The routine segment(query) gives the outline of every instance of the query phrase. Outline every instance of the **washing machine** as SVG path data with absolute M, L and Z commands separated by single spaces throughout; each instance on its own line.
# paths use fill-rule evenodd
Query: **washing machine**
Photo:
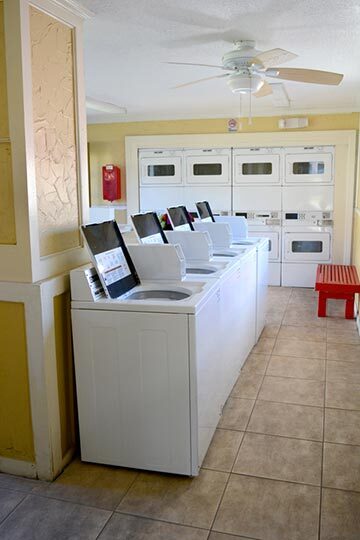
M 247 316 L 247 306 L 243 304 L 250 283 L 244 277 L 252 277 L 255 254 L 249 251 L 244 259 L 243 272 L 235 271 L 228 283 L 226 291 L 220 288 L 218 279 L 192 282 L 172 281 L 141 282 L 115 221 L 82 227 L 96 270 L 90 265 L 71 271 L 72 321 L 80 435 L 81 458 L 86 461 L 187 475 L 197 475 L 209 445 L 231 387 L 235 383 L 242 359 L 237 358 L 236 371 L 234 364 L 234 350 L 239 351 L 247 337 L 243 324 Z M 223 297 L 225 293 L 228 310 L 224 309 Z
M 301 212 L 284 212 L 283 223 L 282 286 L 307 287 L 315 287 L 317 264 L 328 264 L 332 262 L 333 225 L 332 212 L 312 211 L 314 212 L 305 211 Z
M 241 246 L 255 246 L 257 254 L 257 263 L 256 267 L 257 277 L 256 306 L 256 340 L 258 340 L 264 328 L 266 317 L 267 295 L 269 276 L 269 256 L 271 241 L 268 237 L 248 237 L 248 229 L 246 217 L 241 216 L 218 216 L 214 214 L 208 201 L 202 201 L 196 203 L 198 213 L 201 220 L 205 222 L 214 222 L 227 223 L 231 229 L 233 241 L 232 245 Z

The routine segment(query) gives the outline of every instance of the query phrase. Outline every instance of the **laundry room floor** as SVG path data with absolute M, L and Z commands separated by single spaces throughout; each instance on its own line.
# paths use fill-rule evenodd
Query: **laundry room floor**
M 266 328 L 245 364 L 229 399 L 199 476 L 190 478 L 87 464 L 74 460 L 54 483 L 45 483 L 0 474 L 0 540 L 116 540 L 360 540 L 360 340 L 354 322 L 343 319 L 343 302 L 329 301 L 328 318 L 320 319 L 316 316 L 316 294 L 308 289 L 270 288 Z

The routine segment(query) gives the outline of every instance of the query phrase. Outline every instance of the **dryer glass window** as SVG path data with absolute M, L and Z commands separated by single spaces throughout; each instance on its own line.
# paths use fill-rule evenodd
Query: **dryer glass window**
M 148 177 L 152 177 L 171 176 L 175 176 L 175 166 L 171 164 L 159 164 L 155 165 L 148 165 L 147 169 L 147 173 Z
M 260 162 L 258 163 L 243 163 L 242 166 L 242 174 L 245 175 L 270 175 L 272 174 L 273 164 L 270 162 Z
M 218 176 L 222 174 L 222 164 L 220 163 L 198 163 L 193 165 L 193 175 L 196 176 Z
M 293 162 L 293 175 L 303 175 L 324 174 L 325 169 L 325 165 L 323 161 L 307 161 L 303 162 Z
M 320 241 L 298 240 L 300 241 L 292 241 L 291 245 L 292 247 L 291 248 L 293 253 L 322 253 L 323 251 L 323 243 L 324 242 Z

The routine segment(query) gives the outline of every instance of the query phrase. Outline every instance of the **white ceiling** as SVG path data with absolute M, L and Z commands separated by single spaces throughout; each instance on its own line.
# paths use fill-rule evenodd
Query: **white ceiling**
M 230 117 L 239 115 L 239 97 L 231 93 L 223 79 L 209 81 L 189 87 L 173 90 L 172 86 L 213 75 L 222 74 L 220 70 L 203 67 L 177 66 L 162 64 L 167 61 L 193 62 L 219 64 L 224 53 L 232 49 L 232 42 L 237 39 L 254 39 L 257 49 L 264 50 L 280 47 L 296 53 L 299 57 L 283 66 L 326 70 L 344 73 L 344 81 L 337 87 L 285 82 L 285 86 L 290 99 L 290 108 L 275 108 L 270 97 L 252 100 L 253 115 L 261 115 L 326 112 L 348 112 L 360 110 L 360 0 L 194 0 L 80 0 L 80 4 L 96 13 L 94 17 L 85 21 L 85 56 L 86 94 L 92 98 L 126 107 L 128 115 L 91 113 L 88 118 L 90 122 L 104 122 L 188 118 Z M 243 98 L 243 112 L 247 114 L 246 98 Z

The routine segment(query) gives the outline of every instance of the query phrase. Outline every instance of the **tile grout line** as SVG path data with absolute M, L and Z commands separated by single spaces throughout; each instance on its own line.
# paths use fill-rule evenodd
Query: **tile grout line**
M 321 467 L 320 482 L 320 490 L 319 509 L 318 532 L 318 539 L 321 540 L 321 527 L 322 515 L 323 503 L 322 499 L 323 487 L 324 462 L 324 450 L 325 442 L 324 444 L 325 436 L 325 422 L 326 400 L 327 373 L 327 335 L 328 331 L 327 324 L 326 320 L 326 325 L 325 334 L 326 338 L 325 345 L 325 381 L 323 395 L 323 416 L 322 439 Z
M 30 494 L 29 493 L 20 501 L 19 502 L 0 522 L 0 533 L 2 528 L 6 522 L 10 517 L 14 513 L 15 513 L 19 506 L 23 504 Z
M 228 478 L 226 483 L 221 497 L 217 506 L 215 514 L 211 524 L 209 533 L 208 538 L 209 538 L 212 531 L 220 508 L 230 481 L 233 469 L 238 456 L 246 434 L 246 430 L 249 424 L 254 408 L 256 404 L 258 395 L 259 393 L 264 379 L 268 364 L 269 364 L 272 352 L 276 342 L 276 337 L 268 358 L 265 371 L 262 375 L 261 383 L 257 391 L 251 411 L 245 426 L 243 430 L 243 436 L 231 468 L 231 470 L 228 474 Z M 251 350 L 244 363 L 244 366 L 246 361 L 251 354 Z M 241 375 L 241 371 L 240 369 L 239 378 Z M 262 352 L 258 354 L 263 354 Z M 259 339 L 261 339 L 261 335 Z
M 109 517 L 100 531 L 95 540 L 98 540 L 108 524 L 114 515 L 116 508 L 118 508 L 121 503 L 139 476 L 141 472 L 138 472 L 135 476 L 133 480 L 130 484 L 125 492 L 120 499 L 115 509 L 111 511 L 111 513 Z

